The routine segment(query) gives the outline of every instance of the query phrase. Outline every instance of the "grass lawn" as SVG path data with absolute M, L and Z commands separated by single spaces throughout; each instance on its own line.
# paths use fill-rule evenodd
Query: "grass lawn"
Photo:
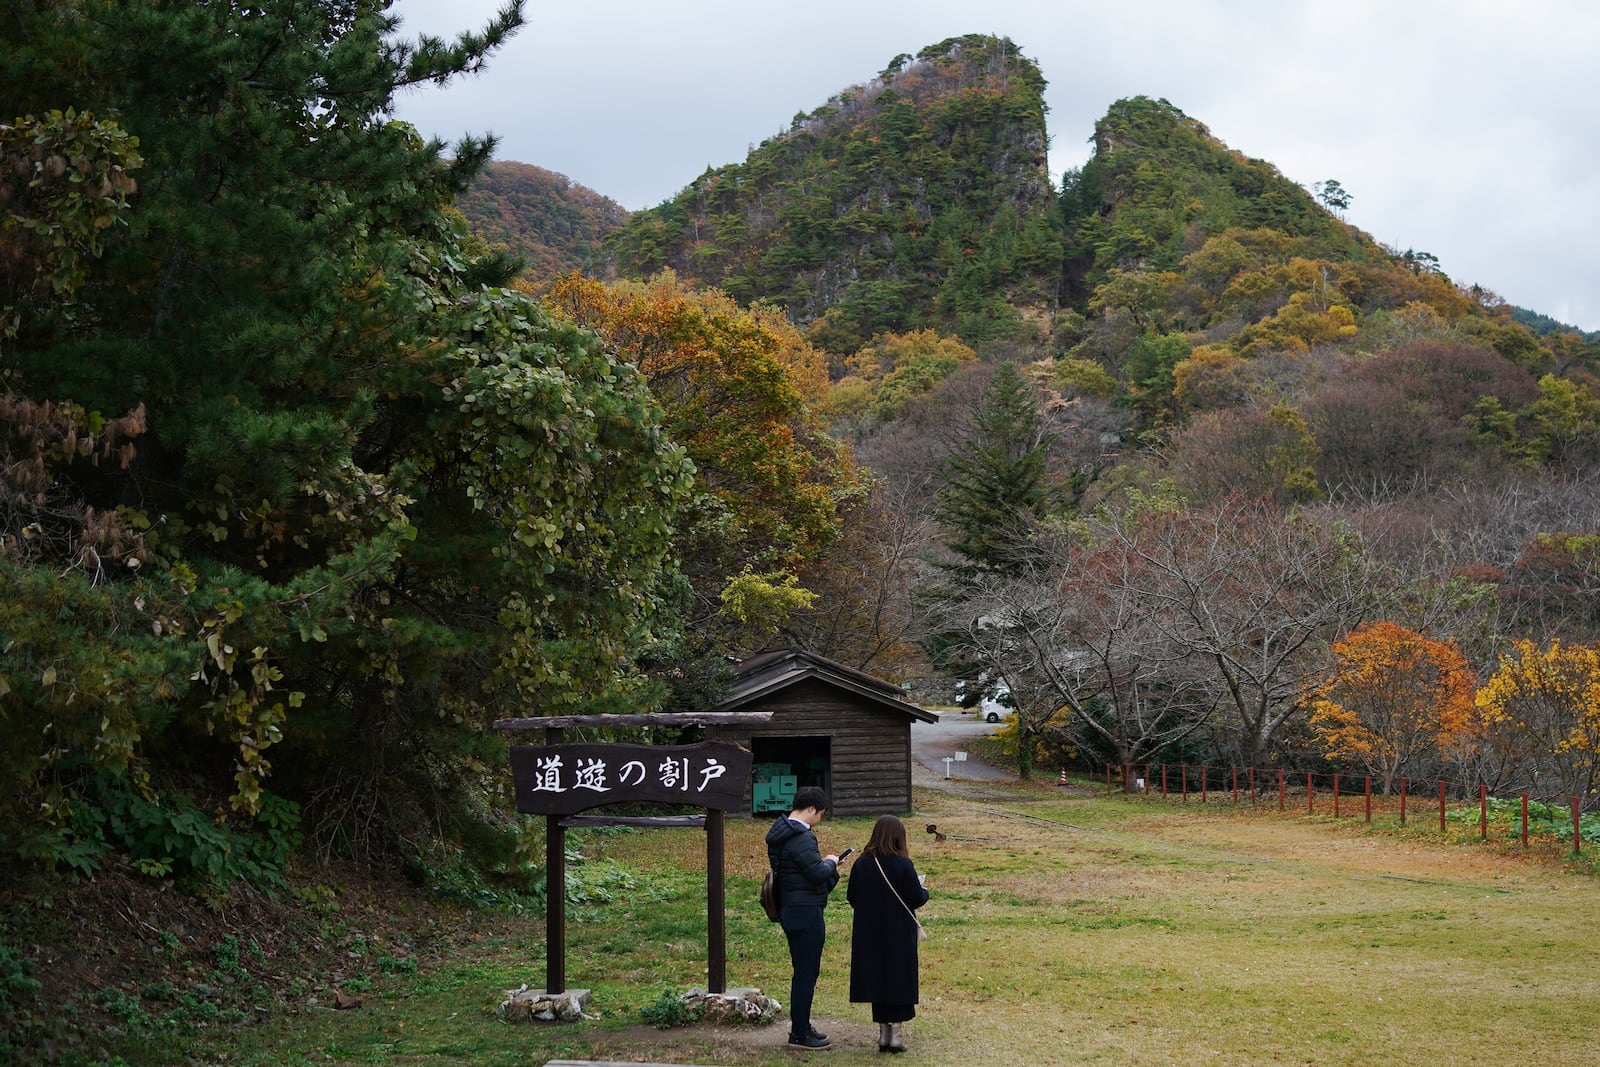
M 1519 845 L 1439 838 L 1437 826 L 1368 829 L 1359 819 L 1310 818 L 1078 793 L 1025 783 L 954 792 L 919 789 L 910 825 L 914 858 L 929 880 L 920 1013 L 906 1028 L 910 1062 L 921 1064 L 1448 1064 L 1589 1063 L 1600 1061 L 1599 880 L 1588 865 L 1565 862 L 1571 844 L 1548 844 L 1526 855 Z M 800 1054 L 782 1048 L 786 1026 L 655 1029 L 640 1018 L 665 992 L 705 983 L 703 835 L 690 829 L 575 834 L 586 859 L 576 868 L 588 899 L 569 907 L 567 985 L 591 989 L 594 1020 L 570 1025 L 503 1024 L 490 1014 L 503 989 L 544 983 L 542 917 L 481 921 L 475 938 L 449 959 L 376 969 L 357 1010 L 333 1011 L 324 1001 L 258 1024 L 206 1031 L 181 1043 L 192 1062 L 294 1066 L 333 1063 L 529 1065 L 560 1057 L 731 1065 L 882 1062 L 867 1008 L 847 1003 L 849 914 L 841 888 L 829 910 L 830 933 L 815 1012 L 834 1049 Z M 728 821 L 729 985 L 756 986 L 787 1002 L 788 967 L 783 937 L 755 903 L 766 820 Z M 865 842 L 871 819 L 829 819 L 818 828 L 825 852 Z M 941 843 L 922 831 L 931 821 L 947 836 Z

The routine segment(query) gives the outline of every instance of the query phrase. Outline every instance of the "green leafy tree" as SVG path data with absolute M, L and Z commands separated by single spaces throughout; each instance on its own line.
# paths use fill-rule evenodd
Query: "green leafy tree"
M 27 115 L 0 129 L 0 274 L 0 343 L 14 337 L 24 315 L 32 308 L 66 296 L 86 279 L 89 263 L 102 252 L 105 232 L 120 223 L 136 184 L 132 174 L 143 164 L 134 139 L 120 127 L 69 107 L 66 111 L 52 110 L 42 116 Z
M 1591 470 L 1600 454 L 1600 402 L 1588 384 L 1546 375 L 1538 381 L 1539 399 L 1528 407 L 1527 414 L 1531 427 L 1528 435 L 1528 449 L 1533 457 L 1570 470 Z
M 1128 350 L 1123 365 L 1130 404 L 1147 424 L 1157 424 L 1170 415 L 1176 407 L 1174 369 L 1190 355 L 1191 347 L 1184 335 L 1178 333 L 1141 335 Z
M 513 1 L 480 34 L 402 42 L 383 2 L 271 0 L 256 5 L 48 3 L 10 11 L 0 70 L 14 110 L 91 142 L 82 158 L 127 205 L 64 277 L 70 285 L 29 289 L 4 352 L 0 476 L 0 715 L 11 847 L 56 860 L 96 837 L 88 784 L 100 770 L 144 788 L 186 784 L 247 819 L 266 802 L 265 784 L 300 799 L 320 845 L 359 855 L 386 848 L 401 825 L 413 841 L 469 837 L 485 760 L 499 750 L 487 722 L 502 715 L 652 700 L 632 660 L 669 581 L 672 520 L 690 473 L 639 376 L 586 331 L 554 321 L 527 298 L 502 288 L 507 264 L 470 238 L 449 203 L 489 154 L 489 143 L 465 141 L 452 154 L 388 118 L 395 91 L 476 71 L 523 19 Z M 45 224 L 78 234 L 70 202 L 34 204 Z M 133 140 L 143 164 L 137 194 L 108 168 L 131 168 Z M 114 124 L 76 130 L 56 113 Z

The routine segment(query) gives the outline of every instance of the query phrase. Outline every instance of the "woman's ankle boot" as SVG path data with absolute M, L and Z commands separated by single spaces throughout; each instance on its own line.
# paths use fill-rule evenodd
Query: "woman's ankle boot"
M 890 1032 L 888 1046 L 888 1050 L 893 1053 L 901 1053 L 906 1051 L 903 1040 L 902 1023 L 894 1023 L 890 1025 Z
M 889 1051 L 892 1032 L 890 1023 L 880 1023 L 879 1052 L 885 1052 Z

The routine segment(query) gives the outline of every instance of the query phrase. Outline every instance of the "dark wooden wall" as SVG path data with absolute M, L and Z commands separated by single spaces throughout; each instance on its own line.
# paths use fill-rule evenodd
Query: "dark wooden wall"
M 901 814 L 911 810 L 910 718 L 904 714 L 814 679 L 798 682 L 762 700 L 747 705 L 741 710 L 774 712 L 768 724 L 730 728 L 718 736 L 756 738 L 825 736 L 831 738 L 831 815 Z M 744 812 L 750 812 L 751 791 L 746 783 Z

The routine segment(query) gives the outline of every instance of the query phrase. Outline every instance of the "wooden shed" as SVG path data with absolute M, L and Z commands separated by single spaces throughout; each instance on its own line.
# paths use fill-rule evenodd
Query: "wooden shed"
M 759 654 L 739 664 L 730 694 L 713 711 L 772 711 L 768 723 L 725 729 L 719 736 L 744 740 L 753 752 L 752 776 L 746 792 L 747 811 L 757 815 L 788 810 L 796 788 L 819 785 L 830 794 L 833 815 L 866 815 L 908 812 L 912 807 L 910 730 L 912 721 L 937 722 L 939 717 L 906 700 L 899 686 L 824 657 L 796 649 Z

